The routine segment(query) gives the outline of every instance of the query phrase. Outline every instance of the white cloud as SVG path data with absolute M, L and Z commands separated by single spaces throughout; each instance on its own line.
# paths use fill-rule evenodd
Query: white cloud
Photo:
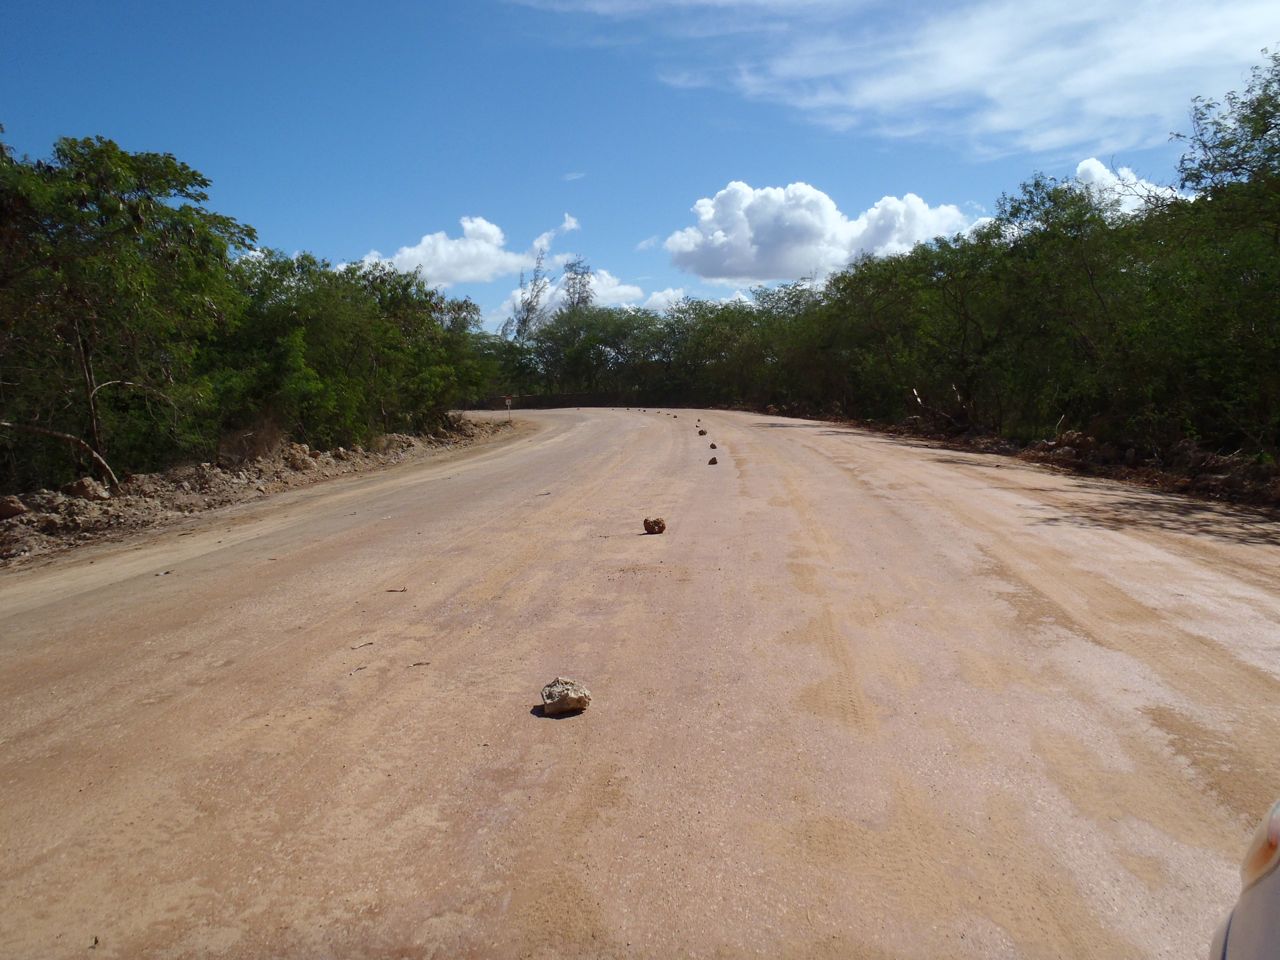
M 586 174 L 583 172 L 575 171 L 573 172 L 568 172 L 562 175 L 562 180 L 568 182 L 576 181 L 585 178 Z
M 630 307 L 643 306 L 661 310 L 665 308 L 667 297 L 673 303 L 684 295 L 683 289 L 671 289 L 655 292 L 647 296 L 641 286 L 623 281 L 606 269 L 598 269 L 591 272 L 591 287 L 595 305 L 609 307 Z M 550 284 L 544 297 L 544 305 L 549 312 L 553 312 L 563 305 L 563 275 L 550 278 Z M 512 314 L 520 299 L 521 292 L 518 288 L 511 291 L 496 312 L 495 317 L 504 319 Z
M 561 12 L 585 12 L 613 16 L 632 16 L 661 11 L 669 11 L 673 8 L 683 11 L 695 11 L 700 9 L 723 10 L 758 10 L 766 12 L 785 13 L 801 10 L 848 9 L 851 5 L 850 0 L 517 0 L 521 5 Z
M 1260 46 L 1280 37 L 1280 5 L 1273 0 L 1076 0 L 957 0 L 947 4 L 902 3 L 886 0 L 522 0 L 553 11 L 596 14 L 607 22 L 628 17 L 627 34 L 646 28 L 668 39 L 657 74 L 677 86 L 713 86 L 735 90 L 746 97 L 781 103 L 826 126 L 965 145 L 981 153 L 1039 152 L 1063 155 L 1085 150 L 1103 153 L 1164 144 L 1171 130 L 1186 129 L 1190 99 L 1196 95 L 1217 96 L 1243 85 L 1248 67 L 1261 61 Z
M 1144 209 L 1149 200 L 1165 200 L 1183 196 L 1175 188 L 1159 185 L 1141 178 L 1131 169 L 1123 166 L 1113 170 L 1095 158 L 1087 158 L 1077 165 L 1075 179 L 1087 189 L 1100 195 L 1105 199 L 1117 201 L 1122 212 L 1131 213 Z
M 652 235 L 637 243 L 634 249 L 638 252 L 646 251 L 657 246 L 660 241 L 660 237 L 656 235 Z
M 463 282 L 489 281 L 503 275 L 517 273 L 532 262 L 528 254 L 507 250 L 505 234 L 498 226 L 481 217 L 462 217 L 462 236 L 451 238 L 442 231 L 426 235 L 415 245 L 402 247 L 390 257 L 384 257 L 377 251 L 372 251 L 363 258 L 365 262 L 384 260 L 399 270 L 407 272 L 420 268 L 428 282 L 442 286 Z
M 595 304 L 602 306 L 633 306 L 644 297 L 644 292 L 639 286 L 625 283 L 605 269 L 593 271 L 591 278 L 591 285 Z
M 740 74 L 737 84 L 741 92 L 794 105 L 818 121 L 838 128 L 863 124 L 883 133 L 965 141 L 986 151 L 1060 152 L 1081 146 L 1106 151 L 1164 143 L 1171 129 L 1185 127 L 1190 98 L 1238 86 L 1242 70 L 1259 59 L 1260 42 L 1280 34 L 1280 6 L 1269 0 L 1145 0 L 1123 5 L 1104 0 L 980 0 L 939 9 L 882 30 L 867 40 L 844 30 L 832 37 L 797 40 L 782 55 L 765 57 Z
M 580 230 L 580 224 L 576 218 L 566 212 L 563 217 L 562 224 L 558 227 L 540 234 L 535 240 L 533 246 L 534 250 L 544 252 L 548 251 L 555 237 L 570 232 Z
M 406 273 L 419 268 L 427 282 L 440 287 L 466 282 L 487 282 L 502 276 L 513 275 L 533 267 L 538 252 L 546 252 L 556 236 L 579 228 L 578 221 L 566 212 L 560 227 L 543 233 L 536 238 L 529 251 L 508 250 L 506 236 L 500 227 L 482 217 L 463 217 L 460 221 L 462 232 L 461 237 L 450 237 L 443 231 L 426 235 L 415 245 L 402 247 L 389 257 L 385 257 L 375 249 L 362 258 L 365 263 L 383 261 Z
M 669 235 L 665 244 L 675 266 L 706 279 L 731 283 L 745 283 L 825 277 L 863 252 L 884 255 L 902 252 L 923 241 L 964 231 L 974 220 L 954 205 L 931 206 L 911 192 L 901 198 L 886 196 L 855 218 L 846 217 L 827 194 L 806 183 L 756 189 L 734 180 L 712 198 L 699 199 L 693 208 L 699 222 Z
M 662 290 L 652 292 L 641 305 L 646 309 L 663 312 L 686 296 L 684 288 L 667 288 Z

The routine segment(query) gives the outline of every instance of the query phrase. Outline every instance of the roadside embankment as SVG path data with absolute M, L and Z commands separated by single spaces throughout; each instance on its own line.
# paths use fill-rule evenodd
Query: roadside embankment
M 437 432 L 419 436 L 394 433 L 381 436 L 367 449 L 361 446 L 321 451 L 299 443 L 285 442 L 268 455 L 237 461 L 204 462 L 181 465 L 162 472 L 126 475 L 114 491 L 86 476 L 56 491 L 45 489 L 26 494 L 0 497 L 0 566 L 149 528 L 164 526 L 207 510 L 256 499 L 341 476 L 375 470 L 490 439 L 510 427 L 505 421 L 454 416 Z

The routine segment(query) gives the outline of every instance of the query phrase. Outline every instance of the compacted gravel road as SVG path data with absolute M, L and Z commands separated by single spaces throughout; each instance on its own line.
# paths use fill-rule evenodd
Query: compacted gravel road
M 1257 515 L 1054 472 L 1001 457 L 956 452 L 811 421 L 685 409 L 525 412 L 507 441 L 207 514 L 186 526 L 0 573 L 0 957 L 116 957 L 1199 957 L 1238 891 L 1238 863 L 1254 825 L 1280 789 L 1280 526 Z M 586 714 L 559 720 L 536 716 L 539 688 L 558 674 L 583 679 L 596 698 Z M 666 518 L 664 536 L 641 535 L 645 516 Z

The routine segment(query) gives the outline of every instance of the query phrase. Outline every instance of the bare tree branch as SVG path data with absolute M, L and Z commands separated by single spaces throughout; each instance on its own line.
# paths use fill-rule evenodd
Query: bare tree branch
M 0 420 L 0 427 L 8 428 L 25 431 L 64 440 L 86 451 L 99 466 L 108 478 L 113 489 L 119 487 L 119 481 L 115 473 L 107 462 L 89 443 L 73 435 L 37 426 L 20 424 L 5 420 Z
M 113 385 L 120 385 L 138 389 L 157 396 L 167 402 L 176 412 L 179 406 L 171 398 L 161 391 L 153 387 L 131 381 L 120 379 L 99 383 L 92 392 L 92 395 L 96 395 L 101 389 Z

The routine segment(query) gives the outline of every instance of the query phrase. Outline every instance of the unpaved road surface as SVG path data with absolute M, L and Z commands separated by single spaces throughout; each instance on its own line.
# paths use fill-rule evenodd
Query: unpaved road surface
M 1255 821 L 1280 792 L 1280 527 L 1250 514 L 812 422 L 712 411 L 562 411 L 532 413 L 506 443 L 216 512 L 187 527 L 0 574 L 0 955 L 7 958 L 104 957 L 1199 957 L 1238 889 L 1237 865 Z M 584 679 L 596 698 L 586 714 L 558 721 L 532 715 L 540 686 L 560 673 Z M 643 517 L 665 517 L 665 536 L 641 536 Z

